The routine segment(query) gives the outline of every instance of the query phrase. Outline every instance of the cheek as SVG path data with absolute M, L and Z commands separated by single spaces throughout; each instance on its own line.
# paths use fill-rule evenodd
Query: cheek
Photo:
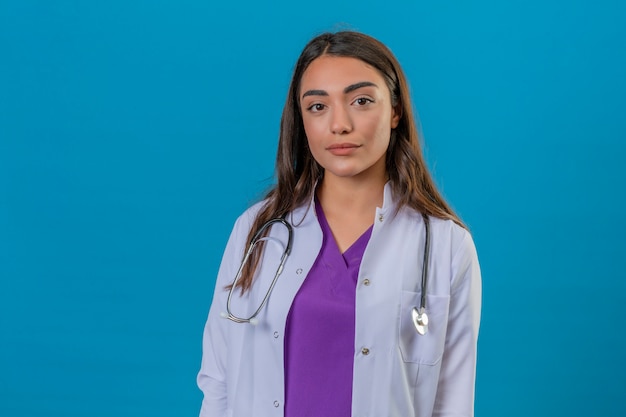
M 318 119 L 303 118 L 303 124 L 306 136 L 310 147 L 312 148 L 319 144 L 322 133 L 322 128 L 321 124 Z
M 363 122 L 362 126 L 364 131 L 368 133 L 369 136 L 378 141 L 388 142 L 390 137 L 391 127 L 389 118 L 383 114 L 376 117 L 372 117 L 366 118 Z

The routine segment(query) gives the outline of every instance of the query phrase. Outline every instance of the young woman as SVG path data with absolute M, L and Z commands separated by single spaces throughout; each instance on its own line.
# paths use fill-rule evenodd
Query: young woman
M 236 222 L 223 257 L 203 339 L 203 357 L 198 383 L 204 395 L 200 416 L 268 417 L 413 416 L 473 416 L 476 349 L 480 316 L 481 288 L 479 265 L 471 235 L 443 199 L 430 176 L 421 151 L 405 77 L 395 57 L 382 43 L 366 35 L 348 31 L 318 35 L 307 44 L 296 64 L 282 117 L 276 167 L 277 183 L 262 201 L 245 212 Z

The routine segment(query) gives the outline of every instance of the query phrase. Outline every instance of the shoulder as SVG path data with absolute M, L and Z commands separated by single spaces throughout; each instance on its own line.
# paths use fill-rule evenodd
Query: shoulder
M 454 289 L 460 286 L 464 281 L 476 279 L 480 281 L 480 270 L 476 248 L 471 233 L 463 227 L 450 220 L 435 218 L 431 218 L 433 241 L 438 241 L 438 250 L 444 250 L 448 253 L 452 277 L 451 288 Z
M 443 219 L 431 216 L 429 218 L 433 235 L 443 238 L 448 242 L 453 253 L 455 253 L 470 245 L 473 247 L 473 240 L 471 234 L 467 229 L 448 219 Z
M 453 251 L 459 248 L 468 242 L 472 242 L 471 234 L 468 230 L 451 220 L 432 216 L 428 216 L 430 232 L 434 240 L 440 243 L 444 243 L 450 246 Z M 418 224 L 423 224 L 424 220 L 423 216 L 420 212 L 408 207 L 404 207 L 399 210 L 398 215 L 406 222 Z
M 451 220 L 432 217 L 428 218 L 430 220 L 433 238 L 445 242 L 445 245 L 449 247 L 453 261 L 461 258 L 476 257 L 476 251 L 473 239 L 471 233 L 465 228 Z
M 461 267 L 470 263 L 477 262 L 477 253 L 471 233 L 467 229 L 448 219 L 444 219 L 432 216 L 428 216 L 431 239 L 431 244 L 433 251 L 448 261 Z M 410 222 L 416 222 L 422 225 L 424 221 L 421 213 L 409 208 L 404 208 L 398 213 Z
M 263 200 L 252 205 L 239 215 L 235 221 L 233 231 L 241 232 L 243 230 L 249 231 L 251 227 L 259 213 L 265 205 L 267 201 Z

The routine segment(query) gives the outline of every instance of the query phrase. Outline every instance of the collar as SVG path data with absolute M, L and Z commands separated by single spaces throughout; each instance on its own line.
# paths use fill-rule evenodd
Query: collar
M 397 204 L 396 200 L 393 195 L 392 188 L 390 181 L 387 181 L 384 187 L 383 204 L 382 208 L 378 208 L 384 213 L 394 210 Z

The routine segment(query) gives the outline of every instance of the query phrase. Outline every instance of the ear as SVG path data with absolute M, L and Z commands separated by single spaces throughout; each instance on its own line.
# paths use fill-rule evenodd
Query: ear
M 391 128 L 393 129 L 397 127 L 402 116 L 402 107 L 400 103 L 399 102 L 396 106 L 392 107 Z

